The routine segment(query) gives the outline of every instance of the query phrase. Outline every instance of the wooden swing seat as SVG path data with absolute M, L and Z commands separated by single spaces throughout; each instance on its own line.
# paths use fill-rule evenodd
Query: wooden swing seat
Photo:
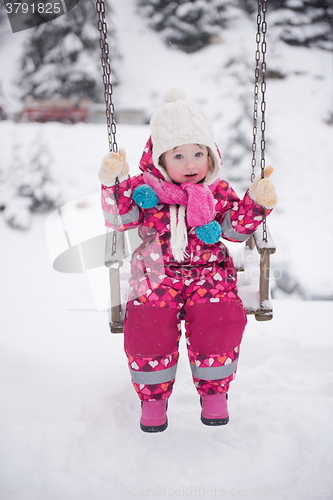
M 243 301 L 245 309 L 247 314 L 253 314 L 258 321 L 266 321 L 273 318 L 273 311 L 271 302 L 269 281 L 270 267 L 270 255 L 276 252 L 276 248 L 267 228 L 267 241 L 264 241 L 260 227 L 246 242 L 242 248 L 242 252 L 233 255 L 238 274 L 238 283 L 239 295 Z M 126 231 L 127 234 L 126 241 L 124 232 L 116 232 L 116 253 L 112 256 L 111 247 L 112 249 L 113 229 L 108 229 L 106 235 L 105 258 L 105 266 L 109 268 L 109 274 L 111 302 L 109 324 L 111 333 L 123 333 L 123 327 L 122 303 L 124 303 L 121 292 L 121 281 L 120 268 L 125 260 L 141 242 L 136 229 Z

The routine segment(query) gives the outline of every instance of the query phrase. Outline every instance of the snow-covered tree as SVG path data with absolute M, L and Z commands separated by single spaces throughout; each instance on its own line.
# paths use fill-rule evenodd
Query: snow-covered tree
M 272 30 L 276 34 L 285 42 L 292 45 L 311 47 L 316 47 L 328 50 L 333 50 L 333 3 L 329 0 L 286 0 L 282 8 L 277 9 L 269 16 L 269 22 Z
M 21 146 L 14 142 L 13 149 L 12 161 L 8 171 L 2 175 L 2 178 L 0 194 L 0 204 L 3 211 L 3 215 L 6 222 L 9 226 L 15 229 L 26 230 L 30 228 L 31 224 L 30 199 L 19 195 L 19 183 L 24 177 L 26 166 L 22 160 Z
M 50 167 L 52 163 L 52 158 L 48 148 L 42 139 L 39 136 L 32 145 L 30 155 L 25 174 L 17 186 L 17 192 L 19 196 L 31 199 L 29 207 L 32 212 L 45 212 L 59 206 L 61 202 L 59 189 L 52 177 L 50 171 Z
M 239 6 L 244 10 L 250 14 L 257 12 L 258 8 L 258 0 L 239 0 Z M 270 11 L 284 7 L 284 6 L 287 1 L 288 0 L 267 0 L 267 7 L 268 11 Z
M 46 212 L 58 207 L 61 203 L 61 197 L 59 188 L 52 178 L 50 167 L 52 163 L 52 159 L 47 146 L 38 132 L 38 136 L 31 147 L 30 155 L 27 157 L 22 152 L 19 144 L 15 143 L 13 146 L 13 153 L 11 165 L 7 175 L 3 174 L 3 189 L 0 193 L 0 205 L 3 209 L 4 217 L 7 223 L 13 228 L 26 230 L 30 227 L 32 213 L 37 213 Z
M 19 197 L 12 197 L 12 200 L 8 203 L 4 209 L 4 217 L 7 224 L 14 229 L 27 230 L 30 228 L 32 220 L 32 215 L 29 209 L 29 200 L 25 198 Z
M 96 11 L 95 0 L 84 0 L 78 4 L 66 14 L 52 21 L 34 28 L 26 43 L 20 63 L 20 73 L 17 79 L 23 98 L 30 97 L 37 99 L 69 98 L 77 102 L 87 97 L 95 102 L 101 102 L 103 98 L 102 71 L 100 64 L 99 32 L 97 28 L 98 17 Z M 112 30 L 109 26 L 109 41 L 111 48 L 112 67 L 117 57 Z M 117 83 L 115 77 L 113 83 Z
M 250 176 L 252 152 L 253 108 L 253 74 L 254 70 L 253 65 L 246 56 L 240 54 L 238 58 L 231 58 L 226 65 L 217 66 L 217 78 L 223 78 L 223 85 L 220 89 L 217 97 L 216 102 L 228 103 L 228 109 L 223 109 L 216 112 L 219 113 L 226 113 L 227 120 L 218 120 L 217 124 L 215 128 L 217 143 L 223 145 L 223 168 L 228 181 L 237 186 L 237 189 L 245 189 L 248 185 Z M 260 149 L 260 143 L 256 147 Z M 259 143 L 260 138 L 256 141 Z
M 164 0 L 138 0 L 138 12 L 144 17 L 149 19 L 149 26 L 161 33 L 166 43 L 172 47 L 182 50 L 188 53 L 194 52 L 202 48 L 208 44 L 213 36 L 217 35 L 222 27 L 225 27 L 230 18 L 235 14 L 235 3 L 230 0 L 193 0 L 189 1 L 175 0 L 171 2 Z
M 331 0 L 268 0 L 267 5 L 268 30 L 278 38 L 291 45 L 311 47 L 316 47 L 329 50 L 333 50 L 333 4 Z M 250 14 L 255 14 L 257 11 L 258 0 L 240 0 L 240 7 Z

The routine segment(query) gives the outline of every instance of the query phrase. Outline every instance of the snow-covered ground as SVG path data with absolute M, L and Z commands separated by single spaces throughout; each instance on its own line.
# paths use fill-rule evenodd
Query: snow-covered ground
M 273 321 L 262 323 L 250 318 L 244 339 L 238 373 L 230 391 L 230 423 L 222 428 L 211 429 L 201 424 L 198 397 L 191 381 L 184 344 L 176 385 L 169 407 L 169 428 L 160 435 L 145 435 L 139 428 L 140 405 L 130 383 L 121 336 L 109 334 L 107 313 L 99 311 L 88 274 L 64 274 L 53 271 L 54 245 L 46 240 L 45 225 L 48 215 L 34 215 L 31 229 L 26 232 L 12 230 L 0 219 L 1 304 L 0 351 L 1 390 L 0 437 L 0 500 L 68 500 L 177 497 L 182 498 L 270 498 L 301 499 L 332 496 L 333 444 L 332 301 L 283 300 L 287 295 L 276 294 Z M 269 60 L 272 67 L 286 75 L 285 79 L 268 81 L 267 163 L 275 165 L 274 179 L 281 202 L 269 219 L 269 225 L 278 249 L 273 270 L 289 268 L 301 285 L 314 296 L 333 294 L 333 270 L 331 252 L 333 235 L 331 198 L 332 186 L 333 128 L 325 122 L 332 111 L 332 53 L 288 47 L 271 40 Z M 223 42 L 190 55 L 167 49 L 156 33 L 150 32 L 134 14 L 134 0 L 117 0 L 115 21 L 123 58 L 121 68 L 122 86 L 114 92 L 118 107 L 143 107 L 149 116 L 170 86 L 183 86 L 189 97 L 200 102 L 213 121 L 222 156 L 231 140 L 233 117 L 239 116 L 250 87 L 239 85 L 253 61 L 255 27 L 242 18 L 223 34 Z M 47 144 L 54 159 L 51 169 L 66 204 L 98 192 L 97 168 L 108 147 L 105 125 L 20 124 L 0 122 L 0 167 L 10 169 L 14 149 L 19 143 L 21 159 L 28 157 L 31 143 L 39 136 Z M 11 80 L 19 44 L 24 42 L 24 35 L 7 32 L 1 36 L 0 58 L 1 78 L 8 98 L 12 93 Z M 126 148 L 133 173 L 137 173 L 137 164 L 150 127 L 118 125 L 118 143 Z M 225 163 L 225 175 L 232 175 L 231 166 Z M 245 180 L 237 189 L 241 195 Z

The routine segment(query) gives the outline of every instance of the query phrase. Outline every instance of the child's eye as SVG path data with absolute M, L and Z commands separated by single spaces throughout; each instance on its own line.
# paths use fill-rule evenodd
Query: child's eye
M 201 152 L 197 152 L 195 155 L 195 157 L 199 157 L 203 156 L 203 153 Z
M 175 157 L 175 159 L 181 159 L 182 157 L 182 155 L 180 154 L 176 154 Z

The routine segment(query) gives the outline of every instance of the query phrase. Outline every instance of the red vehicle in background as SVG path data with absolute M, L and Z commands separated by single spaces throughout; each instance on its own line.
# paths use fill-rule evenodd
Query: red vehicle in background
M 87 102 L 82 102 L 78 105 L 76 105 L 70 100 L 60 100 L 58 101 L 44 100 L 33 101 L 27 102 L 21 115 L 21 121 L 39 122 L 43 123 L 51 121 L 55 121 L 72 124 L 87 121 L 89 116 L 89 108 Z

